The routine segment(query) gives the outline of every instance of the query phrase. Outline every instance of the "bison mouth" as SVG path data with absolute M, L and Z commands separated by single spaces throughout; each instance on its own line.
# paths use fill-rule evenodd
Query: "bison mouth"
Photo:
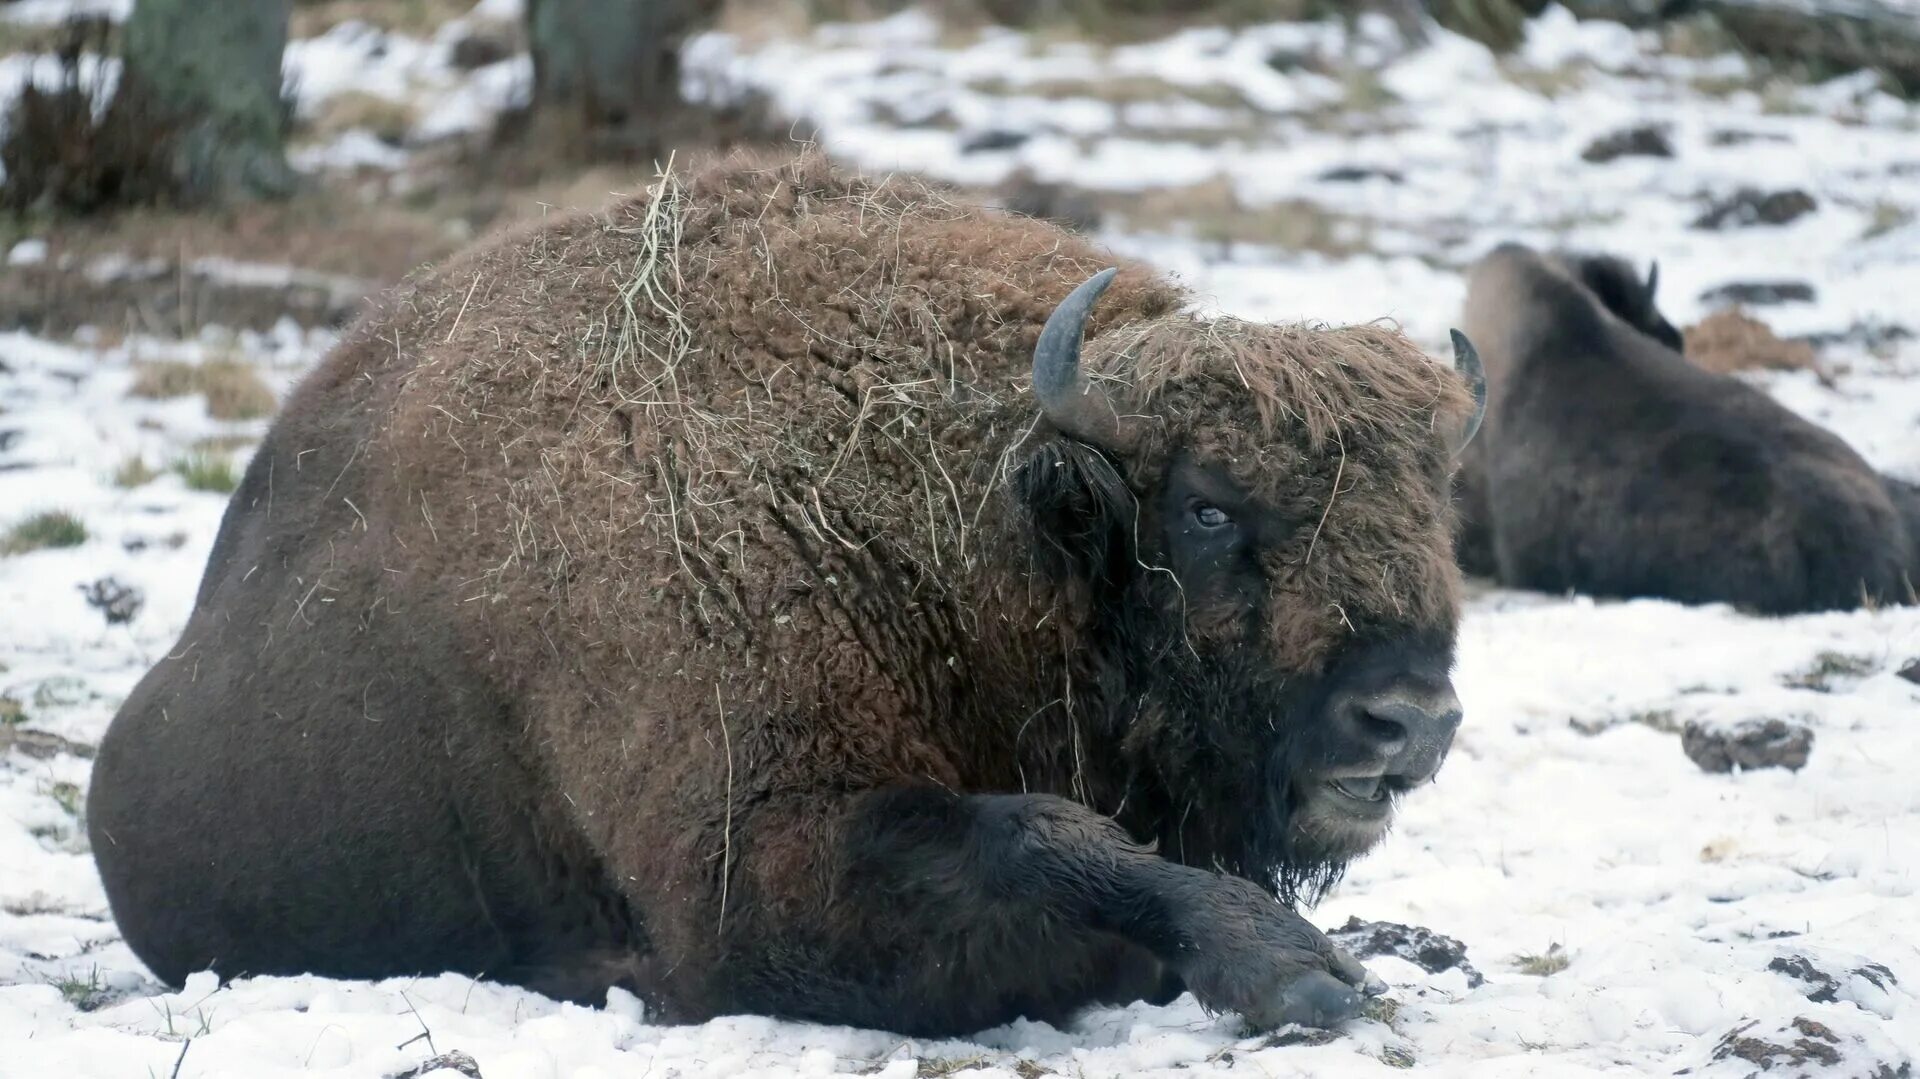
M 1297 785 L 1293 818 L 1298 837 L 1325 856 L 1342 859 L 1357 857 L 1377 843 L 1389 828 L 1398 796 L 1405 791 L 1407 784 L 1399 777 L 1375 771 L 1321 774 Z
M 1385 775 L 1343 777 L 1327 781 L 1326 786 L 1340 796 L 1357 803 L 1370 804 L 1387 802 L 1392 797 Z

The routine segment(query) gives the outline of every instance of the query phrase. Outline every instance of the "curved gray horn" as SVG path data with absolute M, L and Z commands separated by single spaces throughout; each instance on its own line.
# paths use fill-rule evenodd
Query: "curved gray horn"
M 1455 328 L 1450 334 L 1455 354 L 1455 369 L 1466 381 L 1474 399 L 1474 409 L 1455 444 L 1454 450 L 1457 454 L 1466 447 L 1477 432 L 1484 417 L 1487 400 L 1487 388 L 1483 366 L 1477 351 L 1468 338 Z
M 1127 441 L 1121 419 L 1109 399 L 1098 387 L 1092 386 L 1078 368 L 1084 323 L 1093 306 L 1117 275 L 1117 268 L 1107 268 L 1078 286 L 1057 306 L 1042 329 L 1033 358 L 1033 389 L 1048 420 L 1064 433 L 1107 448 L 1121 448 Z
M 1650 267 L 1645 286 L 1645 290 L 1648 300 L 1652 300 L 1656 294 L 1659 277 L 1659 266 L 1657 260 L 1650 262 Z

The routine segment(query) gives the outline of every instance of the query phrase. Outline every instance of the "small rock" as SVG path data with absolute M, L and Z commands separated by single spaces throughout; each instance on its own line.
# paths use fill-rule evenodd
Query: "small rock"
M 1758 1067 L 1753 1073 L 1791 1079 L 1910 1079 L 1913 1063 L 1889 1038 L 1875 1030 L 1837 1031 L 1829 1025 L 1801 1015 L 1787 1022 L 1747 1020 L 1724 1035 L 1710 1054 L 1713 1061 L 1739 1060 Z
M 1404 180 L 1404 175 L 1396 170 L 1367 166 L 1340 166 L 1323 171 L 1317 178 L 1320 182 L 1337 183 L 1354 183 L 1372 179 L 1380 179 L 1393 184 L 1401 184 Z
M 1858 990 L 1867 987 L 1884 993 L 1891 986 L 1898 985 L 1898 979 L 1889 968 L 1881 964 L 1859 960 L 1857 965 L 1850 966 L 1841 965 L 1844 972 L 1838 975 L 1832 973 L 1813 957 L 1799 953 L 1779 955 L 1769 962 L 1767 969 L 1799 981 L 1808 1000 L 1817 1003 L 1830 1003 L 1842 998 L 1842 991 L 1857 979 L 1862 984 L 1849 992 L 1848 996 L 1858 996 Z
M 1915 659 L 1907 663 L 1896 672 L 1897 676 L 1912 683 L 1920 684 L 1920 659 Z
M 1636 156 L 1670 158 L 1675 155 L 1666 128 L 1662 125 L 1644 125 L 1614 132 L 1594 140 L 1581 154 L 1582 159 L 1590 163 L 1606 163 L 1621 157 Z
M 1844 330 L 1812 333 L 1796 338 L 1817 349 L 1823 350 L 1839 345 L 1855 346 L 1877 355 L 1894 347 L 1900 343 L 1914 338 L 1914 331 L 1898 323 L 1871 320 L 1854 322 Z
M 1705 772 L 1718 773 L 1774 767 L 1781 767 L 1796 771 L 1807 763 L 1814 738 L 1812 730 L 1802 724 L 1769 718 L 1748 720 L 1726 725 L 1711 725 L 1691 720 L 1682 733 L 1682 745 L 1686 754 Z
M 959 147 L 961 154 L 971 154 L 1012 150 L 1024 145 L 1032 137 L 1030 133 L 1003 129 L 990 129 L 969 135 L 962 140 Z
M 1459 941 L 1425 928 L 1395 923 L 1364 921 L 1352 916 L 1346 924 L 1328 934 L 1333 941 L 1361 959 L 1392 955 L 1412 963 L 1433 974 L 1455 969 L 1465 974 L 1470 988 L 1478 988 L 1486 980 L 1467 960 L 1465 946 Z
M 518 42 L 508 27 L 485 24 L 473 27 L 452 45 L 449 61 L 456 70 L 470 71 L 504 61 L 514 56 L 518 50 Z
M 1802 955 L 1779 956 L 1769 962 L 1767 969 L 1801 982 L 1805 987 L 1805 995 L 1810 1002 L 1827 1003 L 1836 1000 L 1839 983 L 1836 979 L 1814 965 L 1810 959 Z
M 412 1068 L 392 1074 L 387 1079 L 419 1079 L 441 1071 L 449 1071 L 471 1079 L 482 1079 L 482 1074 L 475 1059 L 467 1053 L 455 1050 L 431 1058 Z
M 1732 129 L 1723 129 L 1712 132 L 1708 142 L 1717 147 L 1739 146 L 1755 142 L 1790 143 L 1792 138 L 1782 134 L 1757 132 Z
M 1788 223 L 1818 208 L 1816 201 L 1804 191 L 1796 189 L 1768 192 L 1755 188 L 1741 188 L 1732 195 L 1715 202 L 1699 217 L 1693 220 L 1691 228 L 1717 230 L 1758 225 L 1779 225 Z
M 1840 1064 L 1841 1056 L 1836 1047 L 1840 1040 L 1824 1024 L 1802 1017 L 1794 1019 L 1789 1027 L 1766 1037 L 1747 1035 L 1757 1023 L 1751 1022 L 1735 1029 L 1724 1036 L 1713 1052 L 1714 1060 L 1741 1059 L 1770 1070 L 1780 1063 L 1798 1066 L 1814 1063 L 1830 1066 Z
M 1310 50 L 1296 48 L 1282 47 L 1276 49 L 1267 56 L 1265 63 L 1271 70 L 1283 74 L 1288 74 L 1308 68 L 1317 61 L 1316 54 Z
M 78 586 L 89 605 L 102 612 L 108 624 L 126 624 L 136 616 L 144 604 L 144 595 L 138 588 L 119 582 L 115 577 L 102 577 L 88 585 Z
M 1705 306 L 1728 306 L 1733 305 L 1768 306 L 1791 302 L 1813 302 L 1817 296 L 1814 288 L 1806 282 L 1790 280 L 1731 282 L 1702 292 L 1698 299 Z

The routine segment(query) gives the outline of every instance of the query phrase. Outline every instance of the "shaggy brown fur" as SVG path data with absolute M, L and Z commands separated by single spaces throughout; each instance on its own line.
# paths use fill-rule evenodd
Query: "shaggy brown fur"
M 1026 387 L 1041 324 L 1107 257 L 1054 227 L 960 205 L 910 181 L 851 181 L 808 156 L 774 166 L 733 163 L 501 239 L 420 278 L 355 330 L 291 398 L 231 505 L 183 640 L 128 700 L 101 749 L 91 820 L 104 879 L 127 940 L 167 980 L 211 964 L 224 972 L 469 970 L 589 1001 L 622 983 L 674 1020 L 740 1010 L 948 1032 L 1192 986 L 1207 1003 L 1269 1021 L 1345 1012 L 1302 1005 L 1293 985 L 1315 970 L 1352 985 L 1365 974 L 1298 918 L 1242 882 L 1151 857 L 1135 840 L 1191 865 L 1308 887 L 1379 837 L 1323 808 L 1317 769 L 1390 755 L 1355 740 L 1347 713 L 1415 675 L 1443 694 L 1459 600 L 1444 489 L 1449 437 L 1470 405 L 1458 381 L 1389 329 L 1269 327 L 1186 317 L 1181 290 L 1130 264 L 1088 321 L 1085 370 L 1152 425 L 1139 447 L 1111 453 L 1051 434 Z M 1262 539 L 1227 566 L 1180 563 L 1187 506 L 1163 507 L 1176 473 L 1242 500 Z M 1424 780 L 1446 747 L 1438 733 L 1425 744 Z
M 1459 551 L 1462 566 L 1513 586 L 1623 596 L 1661 596 L 1689 602 L 1727 602 L 1776 613 L 1912 601 L 1916 546 L 1898 502 L 1905 500 L 1838 438 L 1795 415 L 1755 387 L 1693 366 L 1588 287 L 1585 258 L 1544 256 L 1506 244 L 1486 256 L 1470 273 L 1465 326 L 1480 348 L 1488 379 L 1488 408 L 1483 433 L 1468 453 L 1458 481 L 1464 524 Z

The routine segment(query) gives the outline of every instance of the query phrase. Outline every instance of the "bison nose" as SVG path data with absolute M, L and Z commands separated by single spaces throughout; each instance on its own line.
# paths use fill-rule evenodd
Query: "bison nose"
M 1404 789 L 1424 784 L 1436 775 L 1462 719 L 1461 703 L 1449 687 L 1435 692 L 1390 692 L 1357 698 L 1350 703 L 1343 716 L 1349 736 L 1386 765 L 1386 775 Z

